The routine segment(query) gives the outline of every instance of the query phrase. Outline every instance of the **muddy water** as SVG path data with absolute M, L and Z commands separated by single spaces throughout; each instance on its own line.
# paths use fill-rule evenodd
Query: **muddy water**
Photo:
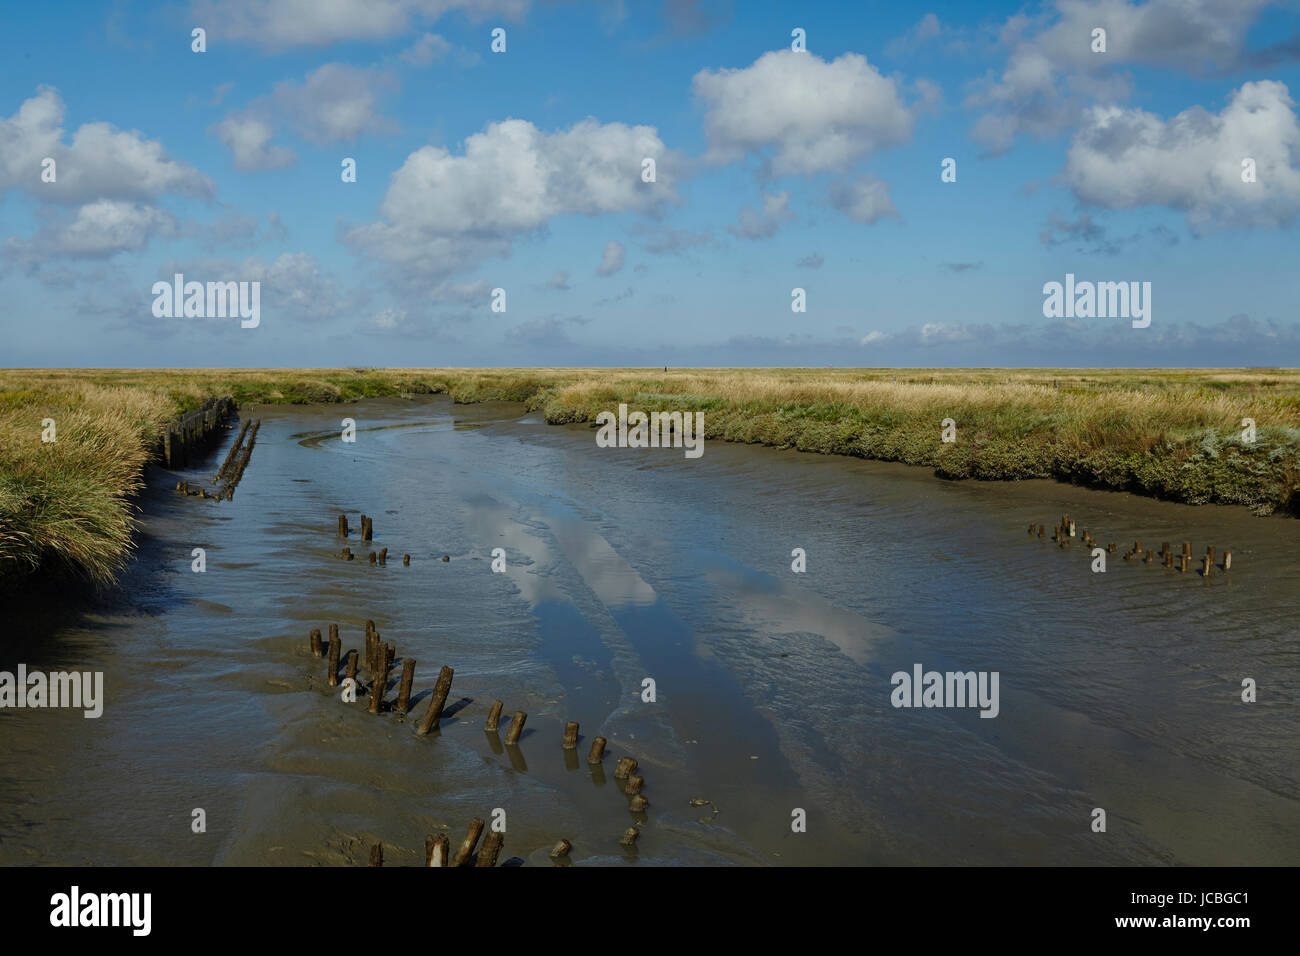
M 598 449 L 588 428 L 552 428 L 513 405 L 457 406 L 435 399 L 329 408 L 244 410 L 264 419 L 251 464 L 232 502 L 211 504 L 169 492 L 177 478 L 211 476 L 226 449 L 192 472 L 156 472 L 144 497 L 141 550 L 119 589 L 85 611 L 48 600 L 10 621 L 1 668 L 103 670 L 108 703 L 98 721 L 61 709 L 0 711 L 0 863 L 339 865 L 364 863 L 371 843 L 384 843 L 386 865 L 422 863 L 424 836 L 446 831 L 456 844 L 470 818 L 506 812 L 505 858 L 539 865 L 559 837 L 573 841 L 573 863 L 772 864 L 1300 864 L 1300 659 L 1297 524 L 1229 509 L 1193 508 L 1048 483 L 947 483 L 902 466 L 710 443 L 696 461 L 675 450 Z M 325 687 L 325 663 L 308 655 L 308 630 L 339 622 L 344 650 L 362 647 L 365 618 L 417 668 L 414 717 L 374 716 Z M 1050 525 L 1066 511 L 1104 542 L 1190 542 L 1234 551 L 1234 571 L 1209 579 L 1111 558 L 1106 574 L 1094 574 L 1081 543 L 1065 553 L 1024 533 L 1030 520 Z M 890 674 L 923 669 L 999 672 L 999 716 L 982 720 L 974 709 L 894 709 Z M 370 567 L 354 529 L 352 563 L 338 559 L 337 513 L 373 515 L 376 548 L 389 547 L 388 567 Z M 413 730 L 441 664 L 456 668 L 447 714 L 438 733 L 420 739 Z M 518 748 L 483 730 L 487 709 L 495 698 L 529 716 Z M 611 770 L 623 754 L 639 759 L 650 808 L 634 815 Z M 560 743 L 565 720 L 581 722 L 580 758 L 568 761 Z M 585 753 L 596 733 L 610 739 L 603 771 L 587 767 Z M 357 419 L 356 443 L 338 440 L 343 415 Z M 618 845 L 631 824 L 642 825 L 635 852 Z M 1241 680 L 1258 681 L 1258 702 L 1241 703 Z M 807 573 L 791 573 L 791 549 L 806 549 Z M 206 549 L 206 573 L 191 572 L 192 548 Z M 1106 833 L 1091 832 L 1093 808 L 1106 809 Z M 492 549 L 504 548 L 507 571 L 491 572 Z M 206 811 L 206 833 L 191 832 L 193 809 Z M 806 811 L 807 832 L 791 832 L 794 810 Z M 642 702 L 643 679 L 654 679 L 657 700 Z

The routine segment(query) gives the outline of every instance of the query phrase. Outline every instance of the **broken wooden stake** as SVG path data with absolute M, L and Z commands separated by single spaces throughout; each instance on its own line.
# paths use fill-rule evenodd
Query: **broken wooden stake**
M 577 749 L 579 730 L 579 722 L 567 722 L 565 728 L 563 744 L 563 749 L 570 750 Z
M 475 817 L 470 823 L 467 834 L 451 863 L 452 866 L 462 866 L 467 865 L 484 827 L 484 820 Z
M 623 757 L 619 761 L 614 772 L 615 779 L 626 779 L 637 769 L 638 763 L 634 758 L 628 757 Z
M 426 867 L 449 867 L 450 840 L 445 834 L 431 835 L 426 840 Z
M 369 857 L 369 866 L 374 867 L 382 867 L 383 863 L 383 853 L 382 844 L 376 844 L 371 847 Z
M 396 707 L 396 712 L 401 715 L 405 715 L 408 711 L 416 663 L 414 659 L 408 658 L 404 660 L 400 687 Z
M 638 828 L 634 827 L 629 827 L 620 839 L 620 844 L 626 847 L 631 847 L 635 845 L 639 832 Z
M 485 732 L 495 733 L 498 731 L 499 721 L 503 706 L 503 701 L 495 700 L 491 708 L 485 726 Z
M 410 566 L 410 557 L 409 553 L 404 555 L 403 564 L 405 566 Z
M 645 810 L 649 804 L 647 798 L 643 795 L 639 793 L 633 796 L 629 804 L 629 809 L 634 812 L 640 812 Z
M 348 522 L 345 514 L 340 514 L 338 518 L 338 533 L 340 537 L 347 538 L 349 533 Z
M 484 839 L 475 864 L 476 867 L 494 867 L 504 842 L 504 834 L 492 830 Z
M 522 732 L 527 716 L 526 712 L 520 711 L 514 714 L 506 734 L 505 743 L 508 745 L 516 745 Z
M 551 859 L 558 859 L 568 855 L 572 847 L 571 842 L 566 839 L 560 839 L 548 854 Z
M 320 629 L 312 629 L 309 636 L 311 654 L 315 657 L 322 657 L 323 647 L 321 633 Z
M 602 760 L 607 741 L 603 736 L 598 736 L 593 740 L 587 760 L 589 764 L 600 764 Z
M 427 735 L 430 730 L 437 727 L 450 689 L 454 673 L 453 669 L 444 665 L 441 669 L 428 709 L 418 728 L 418 734 Z
M 338 669 L 341 650 L 341 643 L 336 626 L 332 626 L 330 636 L 328 650 L 328 685 L 332 687 L 338 685 Z
M 633 774 L 628 777 L 625 789 L 625 793 L 632 795 L 638 794 L 643 786 L 644 780 L 640 775 Z

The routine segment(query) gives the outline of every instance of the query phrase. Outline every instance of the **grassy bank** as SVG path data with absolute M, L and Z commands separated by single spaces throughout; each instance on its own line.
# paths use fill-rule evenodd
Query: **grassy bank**
M 1300 513 L 1300 373 L 1295 370 L 1142 370 L 638 369 L 402 369 L 216 370 L 0 370 L 0 584 L 40 568 L 68 570 L 97 584 L 109 582 L 130 554 L 132 520 L 130 500 L 162 426 L 211 395 L 232 394 L 240 403 L 316 403 L 446 392 L 459 402 L 522 401 L 554 423 L 586 422 L 624 402 L 636 410 L 703 410 L 706 439 L 746 442 L 927 466 L 943 477 L 988 479 L 1053 478 L 1184 502 L 1246 505 L 1259 514 Z M 946 417 L 956 421 L 956 443 L 940 442 L 941 423 Z M 42 420 L 55 419 L 57 442 L 41 442 Z M 1255 443 L 1242 442 L 1242 419 L 1256 422 Z

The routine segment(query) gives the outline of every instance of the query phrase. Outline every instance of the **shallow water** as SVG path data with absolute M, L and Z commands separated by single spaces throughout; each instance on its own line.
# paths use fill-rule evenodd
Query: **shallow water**
M 1045 482 L 941 482 L 921 469 L 713 442 L 694 460 L 677 449 L 598 449 L 587 427 L 551 427 L 512 404 L 458 406 L 440 398 L 331 407 L 244 409 L 264 422 L 235 500 L 216 504 L 173 494 L 176 479 L 211 478 L 226 447 L 191 472 L 153 472 L 142 505 L 141 549 L 119 588 L 87 611 L 44 604 L 19 616 L 0 654 L 0 670 L 103 670 L 108 701 L 98 721 L 67 710 L 0 710 L 0 864 L 364 864 L 371 843 L 384 843 L 386 865 L 422 863 L 425 835 L 446 831 L 457 846 L 470 818 L 506 811 L 505 858 L 539 865 L 562 836 L 578 863 L 903 864 L 1300 864 L 1300 641 L 1292 626 L 1300 599 L 1296 521 L 1252 518 L 1243 509 L 1195 508 Z M 363 648 L 366 618 L 398 649 L 390 700 L 405 655 L 418 660 L 412 717 L 374 716 L 325 687 L 325 661 L 308 656 L 308 631 L 339 623 L 344 651 Z M 1232 549 L 1234 570 L 1203 578 L 1108 556 L 1107 574 L 1094 574 L 1082 543 L 1065 552 L 1024 532 L 1031 521 L 1051 526 L 1066 512 L 1104 541 Z M 1000 714 L 983 720 L 974 709 L 894 709 L 890 674 L 923 669 L 999 672 Z M 413 733 L 441 664 L 456 670 L 441 731 L 422 739 Z M 612 772 L 621 755 L 637 757 L 650 807 L 635 815 Z M 349 513 L 355 561 L 339 560 L 338 513 Z M 586 750 L 597 733 L 610 739 L 602 771 L 587 767 Z M 519 747 L 502 746 L 510 713 L 529 714 Z M 566 720 L 582 724 L 576 762 L 559 746 Z M 482 730 L 489 705 L 505 701 L 500 739 Z M 624 851 L 617 839 L 631 824 L 642 824 L 636 850 Z M 359 542 L 360 511 L 374 517 L 373 545 Z M 358 421 L 354 445 L 338 440 L 343 416 Z M 1241 680 L 1258 681 L 1258 702 L 1241 703 Z M 207 573 L 190 571 L 193 547 L 206 548 Z M 807 550 L 807 573 L 790 571 L 793 548 Z M 369 567 L 366 552 L 387 546 L 388 566 Z M 192 809 L 206 810 L 207 833 L 191 832 Z M 506 551 L 507 572 L 491 572 L 492 548 Z M 1096 807 L 1107 811 L 1106 833 L 1091 832 Z M 807 832 L 791 832 L 794 809 L 806 811 Z M 657 701 L 642 702 L 643 678 L 655 680 Z

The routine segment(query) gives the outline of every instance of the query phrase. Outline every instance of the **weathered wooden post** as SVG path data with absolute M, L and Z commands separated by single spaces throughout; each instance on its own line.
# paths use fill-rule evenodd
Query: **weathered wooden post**
M 430 835 L 426 840 L 426 867 L 448 867 L 450 862 L 450 840 L 445 834 Z
M 405 658 L 403 665 L 401 681 L 396 707 L 396 712 L 401 715 L 405 715 L 409 710 L 409 705 L 416 662 L 413 658 Z
M 403 564 L 405 566 L 410 566 L 410 557 L 409 553 L 404 555 Z
M 383 852 L 382 843 L 374 845 L 370 848 L 369 862 L 369 866 L 374 867 L 382 867 L 383 863 Z
M 620 839 L 620 844 L 631 849 L 635 844 L 640 831 L 635 827 L 629 827 Z
M 499 700 L 495 700 L 490 710 L 485 726 L 485 732 L 494 733 L 498 732 L 499 721 L 503 706 L 503 701 Z
M 332 687 L 338 685 L 338 671 L 341 646 L 336 625 L 331 630 L 328 651 L 328 685 Z
M 317 657 L 321 656 L 323 652 L 322 638 L 320 629 L 314 627 L 310 633 L 309 642 L 310 640 L 310 649 L 312 656 Z
M 523 730 L 527 715 L 524 711 L 515 712 L 508 728 L 505 740 L 506 745 L 510 746 L 517 745 L 519 738 Z
M 346 657 L 345 678 L 351 680 L 355 683 L 357 671 L 357 651 L 354 649 L 350 649 Z
M 567 722 L 565 728 L 563 744 L 563 749 L 568 750 L 573 750 L 577 749 L 579 730 L 579 722 Z
M 614 772 L 615 779 L 626 779 L 637 769 L 638 763 L 634 758 L 628 757 L 623 757 L 619 761 Z
M 637 793 L 632 798 L 629 804 L 629 809 L 634 812 L 642 812 L 648 807 L 649 803 L 647 799 L 644 795 Z
M 437 727 L 450 689 L 454 673 L 453 669 L 444 665 L 441 669 L 428 709 L 418 728 L 418 733 L 423 736 L 428 734 L 430 730 Z
M 599 736 L 593 740 L 587 760 L 589 764 L 600 764 L 603 759 L 603 755 L 606 745 L 606 738 Z
M 379 553 L 379 564 L 386 567 L 386 558 L 388 549 L 385 546 Z
M 571 841 L 565 839 L 560 839 L 550 852 L 548 856 L 552 859 L 558 859 L 568 855 L 572 847 Z
M 495 867 L 497 859 L 504 842 L 504 834 L 491 830 L 483 840 L 483 844 L 479 851 L 475 867 Z
M 347 538 L 349 533 L 348 522 L 345 514 L 340 514 L 338 518 L 338 532 L 340 537 Z
M 475 817 L 471 821 L 465 838 L 450 865 L 457 867 L 467 865 L 485 825 L 483 820 Z
M 644 781 L 642 776 L 636 774 L 632 774 L 627 778 L 627 782 L 625 786 L 625 793 L 632 795 L 638 794 L 643 786 Z
M 1231 570 L 1232 560 L 1232 552 L 1229 550 L 1224 553 L 1223 569 L 1227 571 Z

